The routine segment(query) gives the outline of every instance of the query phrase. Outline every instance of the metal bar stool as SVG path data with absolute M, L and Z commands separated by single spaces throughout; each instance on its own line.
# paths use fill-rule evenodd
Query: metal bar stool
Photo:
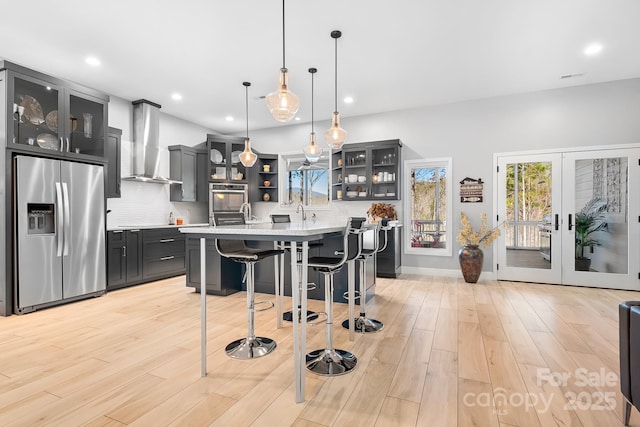
M 355 355 L 345 350 L 333 349 L 332 336 L 333 315 L 332 311 L 333 301 L 333 277 L 335 272 L 339 271 L 346 262 L 356 259 L 362 250 L 362 235 L 366 218 L 349 218 L 344 235 L 344 250 L 336 253 L 337 257 L 310 257 L 307 264 L 324 275 L 325 291 L 325 303 L 326 319 L 325 323 L 326 343 L 324 349 L 314 350 L 306 355 L 306 366 L 309 371 L 324 376 L 335 376 L 345 374 L 353 370 L 356 366 L 358 361 Z
M 387 234 L 391 227 L 389 218 L 384 218 L 379 221 L 374 234 L 374 249 L 362 249 L 361 254 L 355 260 L 358 267 L 359 277 L 359 289 L 354 297 L 360 300 L 360 315 L 354 319 L 356 332 L 364 333 L 379 332 L 384 328 L 384 324 L 380 321 L 366 317 L 366 285 L 365 281 L 366 263 L 369 259 L 373 258 L 377 253 L 385 250 L 387 245 L 388 239 Z M 349 329 L 349 318 L 342 323 L 343 328 Z M 382 239 L 379 238 L 382 234 Z M 348 297 L 347 293 L 344 295 Z
M 264 356 L 275 350 L 276 342 L 270 338 L 262 337 L 256 337 L 254 331 L 254 319 L 255 307 L 254 267 L 256 262 L 268 257 L 282 254 L 284 250 L 276 249 L 259 249 L 247 247 L 245 240 L 232 240 L 216 239 L 216 248 L 220 255 L 237 262 L 244 263 L 246 268 L 246 273 L 248 328 L 247 336 L 232 342 L 226 346 L 225 351 L 232 358 L 246 360 Z M 245 224 L 244 215 L 240 213 L 223 212 L 214 214 L 214 222 L 216 226 Z
M 277 259 L 275 261 L 276 274 L 279 274 L 279 282 L 281 287 L 278 291 L 282 295 L 284 283 L 284 257 L 280 257 L 280 266 Z M 291 223 L 290 214 L 272 214 L 271 217 L 272 223 Z M 301 277 L 301 264 L 302 248 L 297 248 L 296 254 L 297 258 L 298 277 Z M 293 321 L 293 311 L 289 310 L 281 314 L 284 321 L 291 322 Z M 307 320 L 312 321 L 318 319 L 318 313 L 307 309 Z M 313 241 L 308 243 L 309 249 L 319 247 L 323 245 L 323 243 L 319 241 Z M 317 284 L 309 282 L 311 283 L 307 283 L 307 291 L 313 290 L 317 288 Z M 288 252 L 285 242 L 280 242 L 277 248 L 283 249 Z M 300 322 L 301 310 L 302 312 L 300 303 L 297 308 L 298 318 Z M 298 290 L 300 296 L 302 293 L 302 287 L 301 283 L 298 283 Z M 294 291 L 292 285 L 292 292 Z M 299 299 L 301 302 L 301 295 Z M 277 311 L 280 312 L 281 308 Z

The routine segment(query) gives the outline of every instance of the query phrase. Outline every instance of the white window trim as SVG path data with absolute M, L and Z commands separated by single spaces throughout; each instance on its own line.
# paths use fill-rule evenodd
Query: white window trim
M 452 221 L 453 215 L 453 171 L 452 164 L 453 162 L 451 157 L 444 157 L 442 158 L 435 158 L 404 161 L 404 181 L 403 185 L 404 213 L 404 253 L 412 255 L 437 256 L 452 256 L 454 243 L 453 236 L 453 225 Z M 444 165 L 447 169 L 447 175 L 445 180 L 447 188 L 446 200 L 447 206 L 446 212 L 447 218 L 447 225 L 445 234 L 447 243 L 446 248 L 417 248 L 411 247 L 411 205 L 412 201 L 411 184 L 411 170 L 417 168 L 443 167 Z

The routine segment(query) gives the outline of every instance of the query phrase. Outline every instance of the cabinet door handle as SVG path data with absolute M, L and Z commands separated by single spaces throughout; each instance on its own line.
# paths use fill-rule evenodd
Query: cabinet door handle
M 559 230 L 559 215 L 557 214 L 555 214 L 555 229 L 556 231 Z
M 115 230 L 111 232 L 114 234 L 120 234 L 124 232 L 121 230 Z
M 136 233 L 140 231 L 139 229 L 131 229 L 133 230 L 129 230 L 129 232 L 134 233 Z
M 160 243 L 164 243 L 173 242 L 176 240 L 172 238 L 169 239 L 162 239 L 161 238 Z
M 568 214 L 568 230 L 571 231 L 573 226 L 572 221 L 572 214 Z
M 175 258 L 175 256 L 166 256 L 168 257 L 163 257 L 159 259 L 162 261 L 170 260 Z
M 125 246 L 122 247 L 123 253 L 123 257 L 126 257 L 127 255 L 127 247 Z
M 58 138 L 60 139 L 60 150 L 58 151 L 63 152 L 64 150 L 64 141 L 63 137 Z

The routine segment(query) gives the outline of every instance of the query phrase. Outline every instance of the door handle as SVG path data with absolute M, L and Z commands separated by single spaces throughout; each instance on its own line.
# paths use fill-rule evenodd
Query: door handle
M 68 256 L 69 252 L 69 243 L 70 237 L 69 239 L 70 227 L 70 208 L 68 190 L 67 183 L 62 182 L 62 185 L 64 213 L 64 236 L 65 234 L 64 243 L 63 256 Z
M 164 243 L 173 242 L 176 240 L 172 238 L 169 239 L 164 239 L 160 240 L 160 243 Z
M 127 255 L 127 247 L 125 246 L 122 247 L 122 251 L 123 255 L 121 256 L 126 257 Z
M 62 152 L 64 151 L 64 141 L 63 137 L 59 137 L 60 141 L 60 147 L 59 151 Z
M 175 258 L 175 256 L 166 256 L 168 257 L 164 257 L 160 258 L 161 261 L 170 260 Z
M 573 226 L 572 221 L 572 214 L 568 214 L 568 230 L 571 231 Z
M 57 255 L 59 258 L 62 254 L 64 238 L 62 224 L 63 226 L 63 220 L 64 214 L 63 205 L 61 184 L 58 182 L 55 183 L 56 193 L 56 234 L 57 236 L 56 241 Z
M 554 227 L 556 231 L 559 230 L 559 215 L 557 214 L 555 214 L 555 225 Z
M 66 140 L 67 146 L 67 150 L 65 151 L 70 152 L 70 140 L 67 136 Z

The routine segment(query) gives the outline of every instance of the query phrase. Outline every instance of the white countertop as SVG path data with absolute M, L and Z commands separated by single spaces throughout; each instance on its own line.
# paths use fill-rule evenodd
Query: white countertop
M 143 229 L 173 228 L 192 227 L 206 227 L 210 225 L 207 223 L 197 223 L 193 224 L 184 224 L 180 225 L 172 224 L 156 224 L 120 225 L 112 227 L 107 228 L 108 231 L 120 230 Z
M 232 235 L 251 236 L 295 236 L 299 237 L 338 232 L 342 232 L 346 226 L 346 220 L 344 221 L 310 221 L 283 223 L 258 222 L 242 225 L 209 226 L 205 227 L 198 227 L 188 226 L 180 228 L 180 232 L 192 234 Z

